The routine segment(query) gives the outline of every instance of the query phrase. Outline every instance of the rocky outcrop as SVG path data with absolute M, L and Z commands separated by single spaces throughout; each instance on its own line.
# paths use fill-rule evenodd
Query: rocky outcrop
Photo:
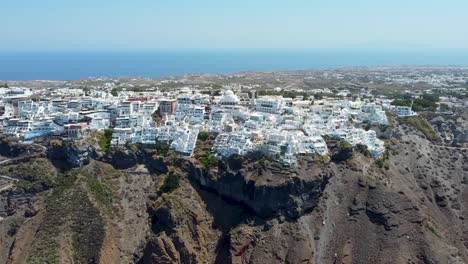
M 137 145 L 130 148 L 124 147 L 114 147 L 110 149 L 104 158 L 104 160 L 112 165 L 117 169 L 128 169 L 133 167 L 139 164 L 144 164 L 151 173 L 159 174 L 163 174 L 168 172 L 168 164 L 164 159 L 165 157 L 160 156 L 156 155 L 154 150 L 146 148 L 143 146 L 139 146 Z
M 353 154 L 353 148 L 351 147 L 338 147 L 331 150 L 331 160 L 334 162 L 338 163 L 346 161 L 352 158 Z
M 18 141 L 18 139 L 4 135 L 0 135 L 0 156 L 12 158 L 18 158 L 24 156 L 38 155 L 44 153 L 45 148 L 40 145 L 34 144 L 23 144 Z
M 259 216 L 265 218 L 282 215 L 291 218 L 296 218 L 313 209 L 317 203 L 320 196 L 325 188 L 332 173 L 325 166 L 311 170 L 306 170 L 299 168 L 291 171 L 287 168 L 277 167 L 281 165 L 275 163 L 271 164 L 269 168 L 248 168 L 245 161 L 240 168 L 232 168 L 231 162 L 226 162 L 227 166 L 212 170 L 205 169 L 192 163 L 189 164 L 189 176 L 203 187 L 213 191 L 226 198 L 245 205 L 255 212 Z
M 139 152 L 132 149 L 123 148 L 117 147 L 115 147 L 110 149 L 105 158 L 106 161 L 111 164 L 114 168 L 119 169 L 127 169 L 133 167 L 139 163 L 141 161 Z
M 376 136 L 379 138 L 384 139 L 388 139 L 392 137 L 394 132 L 394 130 L 391 126 L 387 125 L 373 125 L 369 128 L 372 130 L 376 132 Z
M 405 223 L 422 224 L 423 219 L 418 210 L 417 206 L 413 204 L 405 195 L 392 192 L 387 192 L 384 187 L 380 186 L 370 186 L 366 193 L 368 194 L 355 197 L 352 206 L 350 206 L 350 215 L 353 216 L 364 212 L 372 223 L 383 226 L 385 230 L 389 231 Z
M 158 263 L 165 264 L 180 263 L 180 255 L 177 249 L 171 239 L 165 234 L 157 237 L 152 237 L 149 241 L 146 247 L 144 252 L 144 256 L 141 262 L 148 263 Z
M 444 113 L 433 114 L 429 116 L 430 123 L 438 133 L 444 141 L 444 143 L 453 145 L 454 146 L 468 146 L 468 109 L 457 109 L 455 114 L 442 114 Z
M 157 199 L 152 200 L 148 204 L 148 211 L 152 220 L 151 222 L 153 234 L 149 239 L 143 251 L 143 256 L 140 258 L 139 263 L 214 263 L 220 252 L 220 243 L 223 239 L 223 232 L 228 232 L 231 227 L 237 224 L 243 213 L 243 208 L 235 205 L 229 205 L 224 202 L 216 195 L 197 188 L 190 183 L 187 178 L 182 178 L 179 188 L 170 193 L 166 193 Z M 199 206 L 206 203 L 208 206 Z
M 147 168 L 151 173 L 160 174 L 164 174 L 168 172 L 168 167 L 163 158 L 155 155 L 151 156 L 147 156 L 147 157 L 145 160 L 145 164 Z
M 67 169 L 76 168 L 87 164 L 92 158 L 97 160 L 101 159 L 102 155 L 94 146 L 90 145 L 78 145 L 72 142 L 58 141 L 51 141 L 47 149 L 47 154 L 49 158 L 54 164 L 57 167 Z

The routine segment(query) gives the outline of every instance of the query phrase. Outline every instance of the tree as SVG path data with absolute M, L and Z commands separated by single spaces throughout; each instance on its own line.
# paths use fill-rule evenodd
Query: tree
M 111 94 L 115 97 L 117 97 L 118 96 L 118 92 L 121 90 L 118 88 L 114 88 L 111 90 Z
M 218 84 L 213 84 L 212 87 L 213 90 L 221 90 L 222 88 L 222 86 Z
M 216 166 L 218 163 L 218 161 L 212 153 L 209 153 L 204 155 L 199 158 L 200 163 L 206 168 L 211 168 L 216 167 Z
M 99 145 L 101 148 L 103 152 L 107 152 L 110 146 L 112 138 L 113 130 L 111 129 L 106 129 L 101 137 L 99 141 Z
M 422 97 L 415 100 L 414 99 L 413 110 L 417 111 L 428 110 L 432 110 L 432 111 L 436 110 L 437 106 L 437 102 L 439 102 L 439 96 L 437 95 L 428 94 L 424 94 Z
M 201 141 L 206 141 L 209 137 L 210 136 L 208 132 L 204 131 L 203 131 L 199 133 L 198 138 Z
M 411 100 L 407 99 L 396 99 L 390 103 L 393 105 L 398 106 L 405 106 L 410 107 L 411 105 Z
M 156 141 L 155 148 L 158 155 L 162 156 L 166 156 L 168 154 L 169 150 L 169 145 L 164 143 L 159 142 L 161 141 Z
M 179 187 L 180 181 L 181 176 L 179 174 L 172 171 L 170 171 L 166 177 L 165 177 L 163 185 L 159 188 L 158 193 L 160 195 L 164 193 L 169 193 L 173 191 Z
M 323 94 L 322 93 L 318 93 L 314 95 L 314 99 L 318 100 L 322 100 L 323 98 Z
M 84 91 L 85 96 L 91 95 L 90 94 L 91 89 L 89 87 L 85 86 L 85 87 L 81 89 Z
M 442 104 L 444 103 L 440 104 L 440 110 L 445 111 L 449 111 L 450 109 L 450 107 L 446 104 Z

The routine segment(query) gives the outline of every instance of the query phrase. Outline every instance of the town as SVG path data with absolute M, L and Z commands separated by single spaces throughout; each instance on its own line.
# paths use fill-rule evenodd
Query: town
M 92 131 L 111 131 L 111 146 L 122 146 L 129 144 L 166 144 L 180 155 L 189 156 L 193 154 L 198 136 L 205 132 L 215 136 L 212 151 L 217 158 L 228 157 L 258 151 L 286 165 L 295 166 L 298 155 L 316 154 L 327 155 L 328 149 L 324 137 L 335 138 L 351 146 L 364 145 L 374 158 L 380 157 L 385 151 L 384 141 L 378 138 L 375 131 L 368 128 L 372 125 L 389 126 L 388 114 L 392 113 L 400 117 L 416 115 L 412 103 L 394 104 L 401 101 L 390 98 L 384 95 L 374 96 L 366 89 L 362 88 L 352 93 L 346 89 L 340 89 L 338 93 L 327 88 L 306 90 L 277 88 L 269 90 L 258 90 L 258 85 L 238 85 L 232 84 L 218 85 L 216 92 L 197 85 L 187 85 L 183 82 L 176 82 L 172 90 L 155 88 L 142 90 L 116 88 L 115 83 L 102 81 L 99 86 L 92 89 L 80 87 L 45 88 L 5 87 L 0 89 L 0 128 L 3 134 L 14 136 L 26 141 L 47 137 L 57 137 L 67 140 L 80 140 Z M 465 92 L 465 88 L 452 90 L 440 83 L 441 77 L 429 79 L 431 85 L 437 84 L 433 91 L 448 90 Z M 346 74 L 338 73 L 320 73 L 328 78 L 356 78 L 356 71 Z M 402 77 L 397 75 L 389 79 L 399 84 L 403 83 Z M 413 74 L 418 83 L 426 77 Z M 312 80 L 317 77 L 305 77 L 304 82 Z M 410 78 L 405 83 L 411 83 Z

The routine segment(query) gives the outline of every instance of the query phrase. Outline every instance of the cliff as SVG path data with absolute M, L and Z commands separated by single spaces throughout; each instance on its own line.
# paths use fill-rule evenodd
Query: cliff
M 320 164 L 320 161 L 305 157 L 299 162 L 298 168 L 292 169 L 283 166 L 279 163 L 273 162 L 263 166 L 254 166 L 252 160 L 244 159 L 238 157 L 234 157 L 230 159 L 220 161 L 220 164 L 226 164 L 226 166 L 219 166 L 215 169 L 207 169 L 196 163 L 188 162 L 188 168 L 187 173 L 191 179 L 202 187 L 214 192 L 219 195 L 235 202 L 242 203 L 253 211 L 260 217 L 267 218 L 278 216 L 284 216 L 290 218 L 296 218 L 308 211 L 312 211 L 318 201 L 330 178 L 333 174 L 327 167 Z M 236 164 L 235 159 L 241 159 L 240 164 Z

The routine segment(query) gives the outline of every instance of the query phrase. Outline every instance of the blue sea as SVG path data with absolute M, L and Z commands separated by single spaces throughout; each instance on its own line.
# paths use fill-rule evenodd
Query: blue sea
M 343 50 L 305 50 L 298 51 L 276 50 L 231 50 L 226 51 L 216 50 L 212 51 L 204 50 L 196 51 L 158 51 L 66 52 L 0 52 L 0 80 L 74 80 L 92 77 L 128 77 L 132 76 L 149 77 L 159 77 L 206 73 L 213 74 L 221 74 L 251 71 L 297 70 L 308 69 L 363 66 L 402 66 L 437 65 L 468 66 L 468 50 L 459 51 L 453 50 Z

